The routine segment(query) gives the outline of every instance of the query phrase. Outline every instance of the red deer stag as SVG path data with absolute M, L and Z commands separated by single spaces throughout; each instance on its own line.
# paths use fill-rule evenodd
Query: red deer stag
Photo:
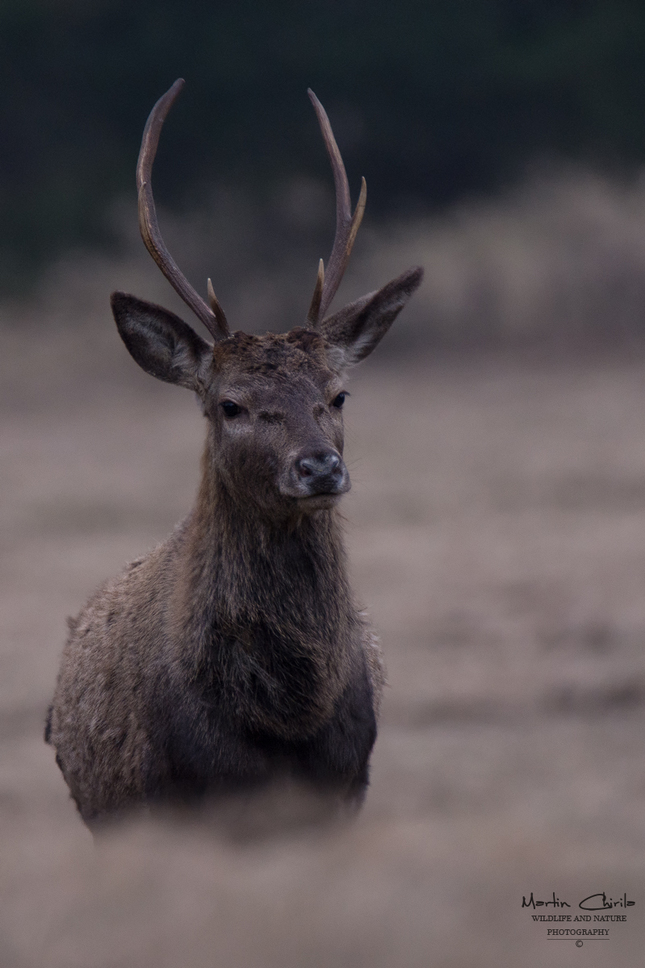
M 118 332 L 135 361 L 152 376 L 197 392 L 208 425 L 198 497 L 192 511 L 163 544 L 101 587 L 70 625 L 45 734 L 83 819 L 89 826 L 133 808 L 161 803 L 193 804 L 209 798 L 265 788 L 282 779 L 297 782 L 339 804 L 358 805 L 364 797 L 383 676 L 380 652 L 349 588 L 337 504 L 351 484 L 343 459 L 343 372 L 372 352 L 423 278 L 417 267 L 331 315 L 325 315 L 342 279 L 365 207 L 365 181 L 353 216 L 344 165 L 322 104 L 310 93 L 333 169 L 337 201 L 337 229 L 327 271 L 321 261 L 307 321 L 285 333 L 258 336 L 232 332 L 208 279 L 209 306 L 188 283 L 167 250 L 159 232 L 150 180 L 162 125 L 184 82 L 179 78 L 153 108 L 144 131 L 137 169 L 140 226 L 145 245 L 169 282 L 213 336 L 212 346 L 172 312 L 120 291 L 110 298 Z

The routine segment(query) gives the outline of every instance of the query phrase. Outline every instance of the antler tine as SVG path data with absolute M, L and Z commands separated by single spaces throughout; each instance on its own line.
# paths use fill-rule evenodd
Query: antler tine
M 230 334 L 225 316 L 215 299 L 220 312 L 213 312 L 186 279 L 165 246 L 159 230 L 151 183 L 151 173 L 158 146 L 161 130 L 170 109 L 184 86 L 185 81 L 181 78 L 176 80 L 169 90 L 156 102 L 148 118 L 144 131 L 137 166 L 137 182 L 140 232 L 146 247 L 166 278 L 184 301 L 207 328 L 215 340 L 221 340 Z
M 336 196 L 336 232 L 331 254 L 318 303 L 318 290 L 321 280 L 319 274 L 308 318 L 308 322 L 315 327 L 323 317 L 338 289 L 348 263 L 354 241 L 364 213 L 366 198 L 366 183 L 363 177 L 358 203 L 352 217 L 349 187 L 345 167 L 325 110 L 313 91 L 309 89 L 308 94 L 316 112 L 327 151 L 331 162 L 334 179 Z M 312 319 L 312 313 L 317 309 L 316 316 Z
M 316 328 L 317 323 L 320 315 L 320 308 L 325 278 L 324 262 L 322 258 L 319 261 L 317 277 L 313 296 L 307 318 L 307 322 L 312 328 Z
M 220 333 L 224 336 L 230 335 L 229 327 L 226 316 L 215 294 L 210 276 L 207 280 L 207 292 L 210 305 L 215 317 Z

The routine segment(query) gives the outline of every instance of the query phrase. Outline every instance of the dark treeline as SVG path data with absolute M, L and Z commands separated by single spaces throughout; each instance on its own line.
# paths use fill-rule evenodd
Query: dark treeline
M 191 203 L 207 179 L 240 183 L 260 201 L 276 180 L 300 172 L 330 177 L 305 89 L 311 85 L 328 108 L 356 189 L 360 173 L 369 179 L 371 212 L 439 207 L 467 193 L 491 189 L 517 175 L 531 158 L 556 155 L 616 166 L 635 164 L 645 157 L 645 4 L 636 0 L 475 0 L 331 0 L 235 1 L 191 0 L 3 0 L 0 9 L 0 178 L 0 288 L 18 288 L 49 258 L 69 245 L 106 240 L 105 210 L 114 197 L 132 189 L 134 165 L 142 127 L 151 105 L 178 75 L 186 77 L 187 87 L 172 117 L 172 135 L 166 133 L 156 175 L 156 193 L 169 204 Z

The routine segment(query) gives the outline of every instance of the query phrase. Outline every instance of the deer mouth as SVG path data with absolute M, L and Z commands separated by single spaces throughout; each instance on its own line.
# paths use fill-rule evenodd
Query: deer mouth
M 343 493 L 322 493 L 298 498 L 297 502 L 300 509 L 310 512 L 317 510 L 330 509 L 339 503 Z
M 342 486 L 330 485 L 326 488 L 318 487 L 310 490 L 300 486 L 288 488 L 281 491 L 284 495 L 294 499 L 299 509 L 306 512 L 310 512 L 322 509 L 329 509 L 338 504 L 344 494 L 350 490 L 349 477 L 346 473 Z

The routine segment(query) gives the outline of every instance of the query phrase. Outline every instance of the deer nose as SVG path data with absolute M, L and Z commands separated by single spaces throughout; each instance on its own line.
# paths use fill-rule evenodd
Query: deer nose
M 343 460 L 335 450 L 323 450 L 305 454 L 296 459 L 295 468 L 298 479 L 307 489 L 310 494 L 332 493 L 342 493 L 348 489 L 349 479 Z

